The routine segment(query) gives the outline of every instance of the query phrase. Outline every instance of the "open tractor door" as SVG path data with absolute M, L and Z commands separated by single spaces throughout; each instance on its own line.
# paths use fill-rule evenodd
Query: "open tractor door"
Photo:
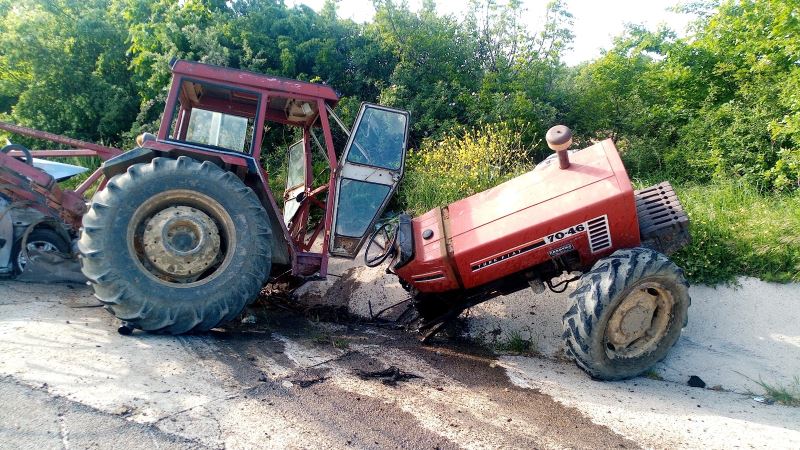
M 283 216 L 285 224 L 289 227 L 300 207 L 306 189 L 306 185 L 308 181 L 306 172 L 307 168 L 305 154 L 305 142 L 302 140 L 290 145 L 288 155 L 288 164 L 286 189 L 284 193 L 284 203 Z
M 336 178 L 336 199 L 331 241 L 329 253 L 334 256 L 354 258 L 360 249 L 378 217 L 382 214 L 402 178 L 408 134 L 408 112 L 371 104 L 365 103 L 361 107 L 343 154 Z

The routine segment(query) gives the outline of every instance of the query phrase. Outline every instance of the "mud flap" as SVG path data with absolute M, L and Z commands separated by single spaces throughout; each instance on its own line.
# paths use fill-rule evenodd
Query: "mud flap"
M 76 256 L 71 256 L 63 254 L 59 252 L 42 252 L 35 250 L 28 250 L 28 261 L 25 267 L 25 270 L 16 277 L 17 281 L 36 283 L 76 283 L 85 284 L 88 280 L 81 271 L 80 264 Z

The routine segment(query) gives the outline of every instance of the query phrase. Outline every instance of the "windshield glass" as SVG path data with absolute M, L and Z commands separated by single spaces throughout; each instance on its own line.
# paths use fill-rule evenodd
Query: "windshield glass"
M 256 112 L 261 97 L 256 93 L 219 85 L 185 79 L 181 82 L 176 105 L 174 109 L 168 135 L 169 139 L 240 152 L 247 152 L 251 150 Z

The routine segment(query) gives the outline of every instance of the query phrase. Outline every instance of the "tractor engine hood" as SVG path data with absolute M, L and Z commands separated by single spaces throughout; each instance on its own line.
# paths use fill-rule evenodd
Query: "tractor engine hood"
M 638 247 L 640 240 L 633 189 L 618 153 L 611 140 L 605 140 L 571 155 L 571 162 L 567 169 L 560 169 L 558 164 L 547 164 L 490 189 L 428 212 L 412 220 L 414 253 L 412 261 L 394 269 L 398 276 L 421 292 L 441 292 L 453 289 L 470 289 L 511 274 L 518 273 L 568 252 L 577 253 L 581 261 L 587 264 L 609 254 L 617 247 Z

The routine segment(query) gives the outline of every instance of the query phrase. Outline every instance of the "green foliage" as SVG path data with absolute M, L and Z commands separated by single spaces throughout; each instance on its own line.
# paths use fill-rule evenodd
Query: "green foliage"
M 575 79 L 576 101 L 568 116 L 583 140 L 611 136 L 623 142 L 635 176 L 646 177 L 648 172 L 658 171 L 680 181 L 707 182 L 714 180 L 738 180 L 760 191 L 789 192 L 800 186 L 800 68 L 797 64 L 800 46 L 791 36 L 800 35 L 800 20 L 795 16 L 800 3 L 796 0 L 737 1 L 729 0 L 701 17 L 692 36 L 678 40 L 667 30 L 649 31 L 632 26 L 604 56 L 579 69 Z
M 800 407 L 800 377 L 795 376 L 792 383 L 788 386 L 780 385 L 773 385 L 760 380 L 756 383 L 763 388 L 765 392 L 765 396 L 778 403 L 788 406 Z
M 727 181 L 703 185 L 687 185 L 676 190 L 690 217 L 691 245 L 671 258 L 683 269 L 691 281 L 705 283 L 732 282 L 737 275 L 748 275 L 770 281 L 785 282 L 800 282 L 800 224 L 800 194 L 778 196 L 761 194 L 746 184 Z
M 452 133 L 439 140 L 424 140 L 419 150 L 411 151 L 406 163 L 407 173 L 399 195 L 403 203 L 415 214 L 420 214 L 434 207 L 439 207 L 473 194 L 487 189 L 532 169 L 532 160 L 521 140 L 521 132 L 512 130 L 506 123 L 497 125 L 487 125 L 472 131 Z
M 13 121 L 49 131 L 69 134 L 78 138 L 115 143 L 123 131 L 128 130 L 138 107 L 135 90 L 129 75 L 125 43 L 127 31 L 111 11 L 109 0 L 61 0 L 45 2 L 23 0 L 14 3 L 5 13 L 0 28 L 0 105 Z
M 693 219 L 694 244 L 676 257 L 694 281 L 726 281 L 741 273 L 773 280 L 798 281 L 798 187 L 800 183 L 800 64 L 800 0 L 730 0 L 690 4 L 681 8 L 699 15 L 690 35 L 679 40 L 671 30 L 630 26 L 600 58 L 570 69 L 560 62 L 572 39 L 572 18 L 564 0 L 549 2 L 540 31 L 529 31 L 521 0 L 472 0 L 464 17 L 438 16 L 431 0 L 416 12 L 404 2 L 375 0 L 375 20 L 364 24 L 337 18 L 335 0 L 328 0 L 318 13 L 306 6 L 289 6 L 281 0 L 0 0 L 0 119 L 78 138 L 129 147 L 138 133 L 157 130 L 170 78 L 168 60 L 176 57 L 332 85 L 342 94 L 338 114 L 350 124 L 361 101 L 377 101 L 411 111 L 411 154 L 399 202 L 417 214 L 493 186 L 530 168 L 535 160 L 550 153 L 540 142 L 546 128 L 562 122 L 574 129 L 577 146 L 610 136 L 615 139 L 633 179 L 655 181 L 666 178 L 676 184 Z M 277 198 L 284 188 L 286 148 L 298 137 L 293 129 L 271 125 L 266 129 L 263 159 Z M 37 149 L 51 145 L 14 136 L 14 140 Z

